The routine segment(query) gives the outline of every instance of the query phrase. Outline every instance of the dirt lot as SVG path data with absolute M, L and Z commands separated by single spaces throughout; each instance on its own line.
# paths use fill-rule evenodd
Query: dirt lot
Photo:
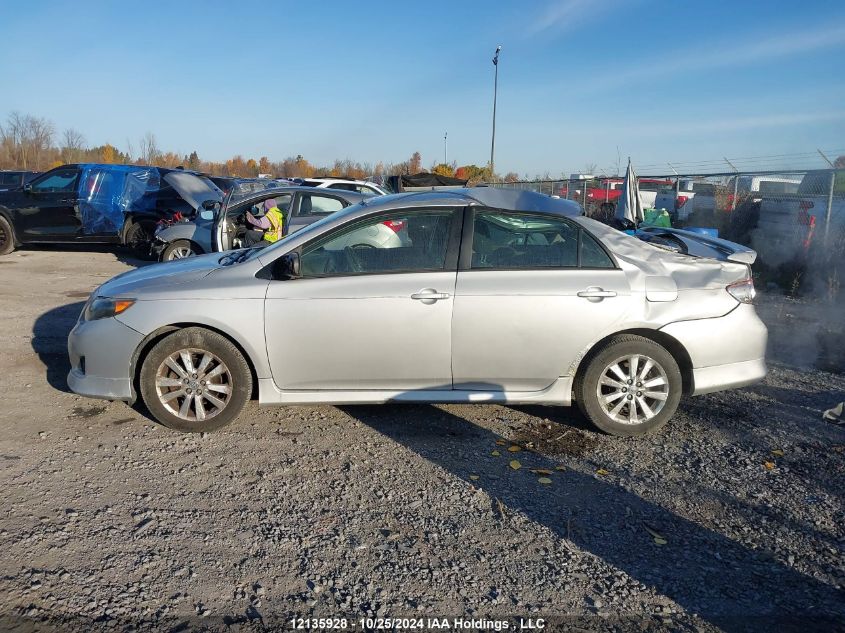
M 582 630 L 831 630 L 844 627 L 843 509 L 845 429 L 821 420 L 821 411 L 845 398 L 845 376 L 776 362 L 764 385 L 687 400 L 665 431 L 644 439 L 617 439 L 595 433 L 574 409 L 491 406 L 429 406 L 249 408 L 238 423 L 211 436 L 181 435 L 160 427 L 125 404 L 82 399 L 67 391 L 65 341 L 88 293 L 107 278 L 136 264 L 109 251 L 24 250 L 0 259 L 0 394 L 0 487 L 3 491 L 0 553 L 0 629 L 115 629 L 156 630 L 289 628 L 293 616 L 545 617 L 554 629 L 577 626 Z M 794 362 L 795 337 L 805 322 L 772 328 L 773 357 Z M 770 296 L 763 300 L 764 319 L 782 319 L 800 309 Z

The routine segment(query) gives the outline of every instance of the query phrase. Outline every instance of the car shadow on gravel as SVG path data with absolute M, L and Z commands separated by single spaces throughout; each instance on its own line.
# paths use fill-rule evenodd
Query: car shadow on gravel
M 75 244 L 29 244 L 16 249 L 15 255 L 26 257 L 30 252 L 75 252 L 112 253 L 119 262 L 137 268 L 156 263 L 152 258 L 140 257 L 127 247 L 115 245 L 88 243 L 77 243 Z
M 531 451 L 508 452 L 509 441 L 448 411 L 433 406 L 393 405 L 378 407 L 350 406 L 342 408 L 349 416 L 365 424 L 409 450 L 487 493 L 491 500 L 491 512 L 506 526 L 511 515 L 519 513 L 548 528 L 559 538 L 564 539 L 679 603 L 682 607 L 726 631 L 773 630 L 832 630 L 842 625 L 843 594 L 835 588 L 779 563 L 767 552 L 754 551 L 717 532 L 697 524 L 620 487 L 611 472 L 557 471 L 557 461 Z M 508 466 L 514 457 L 521 463 L 517 471 Z M 656 535 L 666 538 L 664 544 L 658 544 Z M 544 485 L 540 477 L 552 480 Z
M 67 383 L 67 375 L 70 370 L 70 363 L 67 350 L 68 335 L 73 328 L 86 302 L 81 301 L 54 308 L 40 315 L 36 320 L 33 326 L 31 344 L 33 349 L 45 367 L 47 381 L 51 387 L 59 391 L 70 393 Z

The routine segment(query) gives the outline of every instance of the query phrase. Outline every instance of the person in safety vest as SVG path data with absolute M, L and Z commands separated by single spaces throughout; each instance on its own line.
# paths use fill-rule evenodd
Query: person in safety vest
M 247 231 L 244 240 L 245 246 L 252 246 L 262 242 L 273 243 L 280 239 L 284 235 L 285 221 L 284 213 L 278 208 L 276 200 L 272 198 L 264 201 L 263 206 L 265 211 L 263 217 L 258 218 L 248 211 L 245 215 L 247 221 L 258 229 Z

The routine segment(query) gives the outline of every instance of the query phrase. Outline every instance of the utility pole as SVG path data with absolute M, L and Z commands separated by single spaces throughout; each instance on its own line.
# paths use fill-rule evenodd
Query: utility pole
M 824 241 L 825 246 L 827 246 L 829 242 L 829 230 L 831 219 L 833 200 L 833 194 L 836 182 L 836 173 L 834 163 L 819 149 L 816 150 L 828 164 L 831 168 L 831 172 L 829 186 L 827 206 L 825 218 Z
M 494 166 L 495 137 L 496 125 L 497 88 L 499 54 L 503 46 L 499 45 L 496 49 L 492 62 L 495 68 L 494 75 L 494 91 L 493 114 L 491 148 L 490 161 L 490 176 L 493 180 L 495 171 Z
M 448 164 L 447 159 L 447 141 L 448 131 L 444 132 L 444 165 Z

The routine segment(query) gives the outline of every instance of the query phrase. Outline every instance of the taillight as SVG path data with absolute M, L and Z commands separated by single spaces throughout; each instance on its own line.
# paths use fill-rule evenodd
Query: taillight
M 405 226 L 405 221 L 393 221 L 389 220 L 382 223 L 397 233 L 401 231 Z
M 676 201 L 676 209 L 679 209 L 684 206 L 688 199 L 688 197 L 686 196 L 678 195 Z
M 749 304 L 753 303 L 756 293 L 754 286 L 753 279 L 749 278 L 732 283 L 726 287 L 727 292 L 737 300 L 742 303 Z

